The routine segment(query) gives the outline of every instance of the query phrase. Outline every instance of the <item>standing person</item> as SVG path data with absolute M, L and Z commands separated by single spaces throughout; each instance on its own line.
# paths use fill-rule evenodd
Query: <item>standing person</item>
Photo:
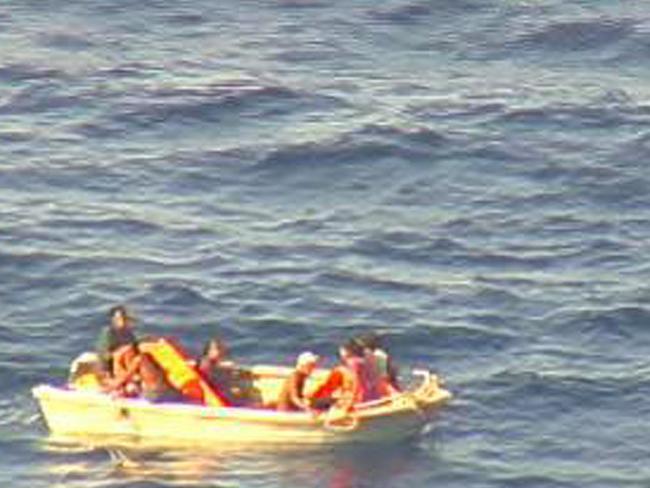
M 136 339 L 133 330 L 135 320 L 128 312 L 125 306 L 121 305 L 110 308 L 109 314 L 110 324 L 102 329 L 96 343 L 96 350 L 99 356 L 102 367 L 111 377 L 113 374 L 113 361 L 112 356 L 115 351 L 122 346 L 133 343 Z
M 295 368 L 285 380 L 278 398 L 277 410 L 284 411 L 288 411 L 311 410 L 310 400 L 304 396 L 304 387 L 307 379 L 312 374 L 316 367 L 319 357 L 311 352 L 307 351 L 300 354 L 297 359 Z

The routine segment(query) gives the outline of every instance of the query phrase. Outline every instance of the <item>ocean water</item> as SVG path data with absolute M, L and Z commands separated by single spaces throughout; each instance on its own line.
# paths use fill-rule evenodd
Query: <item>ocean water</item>
M 644 487 L 650 485 L 650 366 L 648 360 L 650 341 L 650 83 L 650 6 L 645 2 L 554 0 L 219 0 L 102 0 L 4 0 L 0 14 L 0 485 L 13 487 L 414 487 Z M 417 442 L 384 448 L 282 453 L 222 450 L 211 452 L 133 452 L 127 463 L 116 462 L 104 448 L 52 444 L 29 391 L 36 383 L 64 381 L 70 359 L 91 346 L 110 306 L 124 302 L 137 314 L 140 333 L 175 335 L 193 352 L 213 333 L 225 338 L 238 361 L 288 363 L 302 350 L 311 349 L 334 361 L 337 344 L 358 331 L 379 330 L 405 373 L 412 367 L 430 367 L 444 377 L 455 398 Z

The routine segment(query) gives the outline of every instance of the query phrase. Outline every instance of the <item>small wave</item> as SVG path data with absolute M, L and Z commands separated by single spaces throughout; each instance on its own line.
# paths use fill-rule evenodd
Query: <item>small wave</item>
M 142 79 L 156 71 L 155 67 L 143 62 L 124 62 L 126 63 L 121 63 L 105 68 L 101 68 L 95 72 L 95 77 L 99 79 L 131 79 L 133 78 Z
M 395 354 L 400 354 L 400 351 L 408 351 L 407 355 L 415 360 L 428 364 L 434 364 L 439 359 L 440 351 L 470 351 L 474 355 L 492 354 L 496 351 L 502 351 L 516 341 L 517 337 L 497 327 L 465 324 L 451 325 L 437 325 L 415 324 L 402 333 L 390 338 L 390 343 L 394 348 Z
M 44 272 L 52 269 L 60 263 L 65 257 L 57 253 L 43 252 L 30 252 L 20 253 L 4 252 L 0 251 L 0 266 L 6 271 L 13 269 L 18 271 L 31 272 L 40 270 Z
M 645 378 L 641 380 L 629 375 L 610 375 L 586 370 L 583 374 L 577 373 L 534 371 L 506 369 L 493 374 L 487 380 L 480 383 L 480 392 L 476 395 L 481 398 L 481 403 L 489 408 L 503 408 L 507 405 L 510 410 L 518 411 L 523 416 L 533 415 L 537 417 L 547 415 L 555 415 L 559 412 L 568 412 L 574 409 L 584 409 L 584 405 L 597 404 L 599 409 L 612 409 L 616 411 L 626 402 L 634 402 L 638 397 L 638 391 L 649 391 L 650 383 Z
M 618 207 L 622 212 L 628 212 L 635 208 L 640 209 L 647 208 L 648 200 L 648 192 L 647 194 L 648 182 L 646 179 L 635 176 L 628 176 L 605 179 L 598 179 L 588 174 L 577 187 L 577 192 L 582 198 L 593 202 L 611 210 Z
M 351 137 L 362 137 L 380 140 L 390 140 L 396 143 L 404 143 L 415 146 L 421 145 L 426 148 L 435 148 L 447 142 L 446 137 L 435 131 L 426 127 L 419 127 L 405 128 L 393 126 L 370 124 L 355 132 Z
M 94 232 L 103 231 L 113 234 L 136 235 L 141 236 L 162 231 L 160 226 L 151 222 L 133 218 L 112 218 L 82 219 L 76 218 L 62 219 L 53 219 L 43 222 L 42 226 L 59 230 L 65 228 L 72 230 L 85 230 Z
M 95 45 L 88 33 L 77 32 L 73 33 L 69 32 L 51 32 L 40 35 L 40 43 L 49 48 L 56 48 L 69 51 L 79 51 L 91 48 Z
M 376 7 L 370 10 L 368 14 L 371 19 L 378 22 L 401 25 L 408 25 L 425 21 L 441 15 L 463 15 L 485 9 L 485 4 L 477 1 L 469 0 L 430 0 L 425 2 L 419 2 L 401 3 L 394 6 L 390 5 L 383 7 Z
M 257 278 L 257 279 L 269 277 L 289 276 L 297 278 L 299 277 L 312 275 L 313 271 L 311 268 L 299 266 L 266 265 L 268 266 L 256 266 L 250 269 L 240 269 L 228 271 L 224 271 L 221 275 L 230 278 Z
M 148 127 L 171 122 L 217 122 L 234 115 L 244 114 L 248 117 L 260 117 L 265 118 L 282 116 L 298 110 L 302 111 L 317 108 L 322 104 L 328 105 L 338 102 L 332 97 L 312 95 L 275 85 L 216 84 L 208 86 L 197 87 L 154 88 L 141 93 L 137 104 L 117 106 L 109 120 L 102 121 L 101 125 L 128 127 Z
M 444 262 L 450 260 L 459 255 L 466 255 L 469 251 L 459 242 L 449 238 L 442 238 L 432 239 L 416 232 L 392 232 L 358 240 L 352 247 L 350 251 L 366 256 L 371 256 L 415 262 Z
M 500 163 L 511 162 L 515 162 L 523 165 L 526 161 L 537 162 L 539 158 L 538 154 L 530 148 L 519 145 L 510 141 L 483 141 L 479 142 L 470 142 L 461 150 L 463 157 L 474 158 L 483 161 L 496 161 Z
M 547 25 L 537 30 L 525 32 L 513 43 L 527 49 L 536 49 L 541 51 L 570 52 L 578 51 L 599 50 L 623 40 L 634 32 L 635 21 L 628 19 L 604 18 L 598 18 L 590 20 L 570 21 L 558 21 Z
M 511 123 L 524 124 L 532 126 L 561 126 L 565 129 L 569 126 L 580 128 L 581 127 L 598 128 L 617 127 L 628 122 L 626 112 L 615 106 L 605 106 L 596 101 L 591 100 L 592 106 L 573 104 L 564 104 L 553 106 L 511 109 L 500 116 L 500 120 L 505 123 Z
M 449 264 L 471 268 L 482 267 L 504 269 L 509 268 L 538 270 L 551 266 L 557 257 L 543 251 L 536 254 L 531 252 L 523 253 L 520 248 L 506 249 L 497 251 L 485 249 L 471 248 L 452 238 L 433 238 L 415 233 L 411 238 L 403 241 L 395 241 L 383 235 L 361 239 L 354 244 L 350 251 L 363 255 L 416 263 L 438 264 L 442 265 Z
M 113 138 L 125 133 L 127 127 L 109 124 L 104 121 L 96 120 L 92 121 L 88 121 L 75 124 L 71 127 L 71 131 L 76 134 L 86 137 L 93 140 Z
M 89 275 L 111 275 L 117 273 L 131 271 L 131 272 L 148 273 L 158 271 L 162 265 L 171 267 L 172 264 L 156 258 L 152 256 L 141 256 L 131 257 L 117 256 L 95 252 L 87 255 L 73 256 L 68 256 L 62 260 L 56 270 L 56 272 L 64 276 L 82 276 L 84 280 Z M 77 298 L 78 301 L 83 301 L 83 298 Z
M 619 240 L 602 238 L 587 241 L 582 248 L 575 257 L 581 259 L 584 264 L 589 267 L 597 267 L 601 269 L 605 266 L 616 267 L 617 269 L 626 264 L 634 265 L 635 261 L 634 253 L 631 244 Z
M 644 131 L 646 130 L 640 132 L 640 134 L 634 137 L 629 141 L 624 144 L 621 151 L 621 155 L 625 161 L 629 161 L 635 164 L 646 154 L 650 153 L 650 131 Z
M 24 130 L 14 129 L 7 130 L 0 130 L 0 140 L 4 143 L 18 143 L 32 141 L 35 137 L 35 133 Z
M 203 14 L 190 11 L 185 11 L 183 12 L 173 12 L 163 17 L 163 20 L 170 25 L 180 27 L 193 27 L 205 24 L 210 20 Z
M 207 298 L 200 292 L 187 285 L 167 283 L 157 283 L 152 285 L 148 293 L 149 299 L 153 301 L 156 305 L 160 305 L 191 308 L 205 305 L 212 306 L 213 302 Z
M 576 310 L 572 309 L 562 311 L 547 318 L 546 322 L 552 326 L 555 333 L 565 337 L 570 337 L 578 343 L 591 348 L 640 347 L 650 342 L 650 330 L 646 325 L 650 320 L 650 312 L 646 307 L 627 305 L 609 308 Z
M 29 86 L 17 91 L 10 96 L 0 108 L 0 113 L 13 114 L 29 114 L 68 109 L 79 106 L 84 96 L 64 89 L 49 81 L 48 82 Z
M 289 9 L 292 11 L 296 9 L 320 9 L 331 6 L 331 2 L 324 1 L 318 0 L 279 0 L 273 4 L 280 9 Z
M 298 167 L 326 166 L 334 164 L 351 164 L 373 162 L 388 159 L 396 159 L 409 162 L 425 160 L 429 162 L 434 155 L 445 146 L 446 139 L 434 131 L 424 128 L 413 130 L 406 130 L 399 128 L 374 125 L 370 125 L 354 131 L 349 132 L 332 140 L 318 141 L 286 146 L 272 151 L 257 164 L 257 169 L 294 169 Z
M 414 292 L 431 293 L 432 287 L 427 284 L 423 284 L 403 281 L 396 279 L 368 274 L 357 273 L 350 271 L 331 271 L 318 274 L 313 283 L 323 286 L 330 286 L 339 289 L 343 287 L 349 287 L 357 290 L 362 289 L 379 291 L 412 293 Z
M 411 24 L 425 20 L 431 17 L 437 11 L 432 4 L 412 3 L 405 5 L 401 5 L 396 7 L 373 10 L 369 14 L 372 19 L 383 23 L 398 24 Z
M 63 71 L 52 68 L 25 64 L 17 63 L 1 66 L 0 67 L 0 80 L 7 82 L 43 81 L 64 80 L 68 78 L 67 74 Z
M 503 307 L 512 307 L 517 304 L 523 302 L 522 298 L 515 293 L 505 288 L 490 286 L 483 286 L 477 290 L 476 297 L 481 303 L 488 303 L 492 306 Z
M 328 226 L 327 220 L 316 216 L 312 217 L 301 217 L 297 216 L 296 218 L 282 220 L 273 224 L 272 225 L 272 230 L 276 231 L 291 230 L 306 233 L 317 232 L 325 230 Z
M 532 487 L 545 488 L 543 487 L 550 488 L 563 486 L 567 487 L 566 480 L 563 476 L 543 475 L 537 475 L 519 474 L 505 475 L 492 473 L 488 475 L 488 480 L 496 486 L 504 488 L 528 488 Z
M 361 239 L 355 242 L 351 251 L 361 255 L 395 259 L 410 261 L 421 261 L 430 259 L 434 255 L 432 251 L 438 244 L 432 243 L 424 236 L 412 232 L 409 239 L 401 240 L 394 240 L 386 239 L 380 235 Z M 451 251 L 457 246 L 462 247 L 459 243 L 454 242 L 447 239 L 441 239 L 442 243 L 440 247 L 444 250 Z M 402 233 L 403 236 L 409 236 Z

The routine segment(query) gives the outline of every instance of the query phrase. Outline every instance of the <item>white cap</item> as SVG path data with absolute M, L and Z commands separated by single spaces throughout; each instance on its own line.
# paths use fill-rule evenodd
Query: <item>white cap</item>
M 297 359 L 296 364 L 299 367 L 309 364 L 314 364 L 318 362 L 319 356 L 309 351 L 307 351 L 300 354 Z

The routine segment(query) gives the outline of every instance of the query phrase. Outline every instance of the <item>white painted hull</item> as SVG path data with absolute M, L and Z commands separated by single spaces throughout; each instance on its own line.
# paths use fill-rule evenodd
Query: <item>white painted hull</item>
M 178 403 L 153 403 L 138 399 L 117 399 L 103 393 L 41 385 L 34 388 L 33 393 L 38 402 L 47 425 L 52 433 L 57 436 L 114 437 L 143 443 L 183 445 L 206 444 L 216 448 L 228 445 L 271 445 L 296 446 L 364 442 L 396 441 L 417 435 L 431 419 L 431 413 L 448 401 L 451 395 L 436 384 L 432 387 L 421 387 L 409 393 L 381 401 L 358 406 L 354 415 L 336 418 L 323 414 L 317 417 L 303 412 L 279 412 L 274 410 L 236 407 L 210 407 Z

